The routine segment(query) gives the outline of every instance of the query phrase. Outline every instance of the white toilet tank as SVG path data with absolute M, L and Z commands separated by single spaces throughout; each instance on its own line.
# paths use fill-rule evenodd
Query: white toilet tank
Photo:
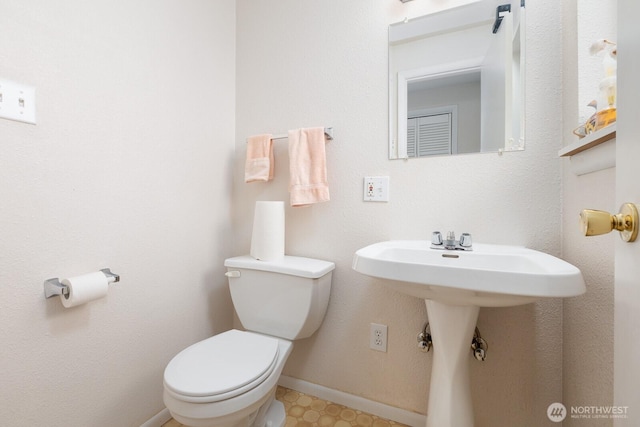
M 301 257 L 287 256 L 281 261 L 259 261 L 248 255 L 225 259 L 231 295 L 236 312 L 244 328 L 248 330 L 291 340 L 306 338 L 312 335 L 322 323 L 328 304 L 330 294 L 332 273 L 335 267 L 333 262 Z

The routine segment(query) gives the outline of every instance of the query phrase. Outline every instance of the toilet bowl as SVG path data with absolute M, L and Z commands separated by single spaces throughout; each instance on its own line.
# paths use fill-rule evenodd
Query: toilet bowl
M 328 303 L 334 263 L 306 258 L 285 256 L 284 260 L 276 262 L 258 261 L 250 257 L 238 257 L 225 260 L 231 294 L 239 319 L 247 331 L 232 329 L 194 344 L 182 351 L 172 359 L 165 369 L 163 400 L 175 420 L 183 424 L 194 427 L 225 427 L 229 426 L 260 427 L 283 427 L 285 420 L 284 406 L 275 399 L 277 383 L 287 359 L 293 348 L 293 340 L 305 338 L 313 334 L 322 322 Z
M 181 423 L 192 427 L 233 426 L 244 420 L 246 425 L 253 425 L 245 422 L 249 417 L 258 418 L 260 408 L 273 399 L 278 380 L 292 348 L 291 341 L 238 330 L 230 330 L 190 346 L 174 357 L 165 370 L 164 383 L 164 401 L 175 419 Z

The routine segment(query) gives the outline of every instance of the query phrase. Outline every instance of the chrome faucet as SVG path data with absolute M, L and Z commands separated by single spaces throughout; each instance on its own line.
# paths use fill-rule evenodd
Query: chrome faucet
M 443 240 L 441 232 L 437 231 L 432 232 L 431 244 L 431 248 L 434 249 L 459 250 L 470 251 L 472 250 L 472 239 L 470 233 L 461 233 L 460 240 L 456 240 L 454 231 L 447 232 L 446 238 Z

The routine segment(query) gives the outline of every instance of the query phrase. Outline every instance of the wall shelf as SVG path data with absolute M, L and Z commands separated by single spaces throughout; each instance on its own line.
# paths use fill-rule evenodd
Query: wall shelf
M 570 143 L 558 152 L 559 157 L 568 157 L 570 160 L 570 169 L 577 175 L 582 175 L 614 167 L 616 162 L 615 150 L 616 124 L 614 123 L 577 141 Z
M 616 122 L 608 126 L 567 145 L 563 149 L 559 150 L 558 155 L 561 157 L 571 156 L 594 147 L 603 143 L 616 137 Z

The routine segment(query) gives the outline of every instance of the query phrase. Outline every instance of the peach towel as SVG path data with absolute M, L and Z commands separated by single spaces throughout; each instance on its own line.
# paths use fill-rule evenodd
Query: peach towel
M 248 137 L 245 167 L 245 181 L 247 183 L 260 181 L 265 182 L 272 180 L 274 176 L 274 166 L 273 143 L 271 134 L 264 134 Z
M 324 127 L 291 130 L 288 132 L 290 165 L 290 204 L 294 207 L 303 207 L 311 204 L 330 200 L 327 179 Z

